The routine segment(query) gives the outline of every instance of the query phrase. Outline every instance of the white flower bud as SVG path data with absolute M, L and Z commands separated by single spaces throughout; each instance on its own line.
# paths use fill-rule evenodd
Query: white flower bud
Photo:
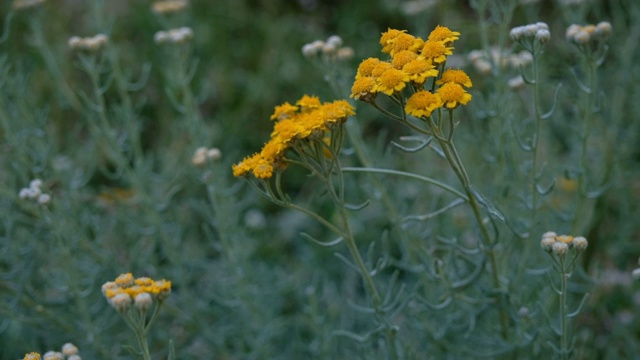
M 510 32 L 510 36 L 513 41 L 519 41 L 522 37 L 524 34 L 523 27 L 519 27 L 512 28 Z
M 64 360 L 65 358 L 63 354 L 59 352 L 51 351 L 47 351 L 43 356 L 43 360 Z
M 163 44 L 168 42 L 170 38 L 169 34 L 167 32 L 163 31 L 159 31 L 154 34 L 154 42 L 157 44 Z
M 79 352 L 78 348 L 73 344 L 71 343 L 67 343 L 62 346 L 62 353 L 67 356 L 73 355 L 77 355 Z
M 467 59 L 472 62 L 474 62 L 484 58 L 484 51 L 480 50 L 473 50 L 467 55 Z
M 313 58 L 317 56 L 318 52 L 318 49 L 312 44 L 310 43 L 303 45 L 302 50 L 303 56 L 306 58 Z
M 486 75 L 491 74 L 493 68 L 490 62 L 486 60 L 482 59 L 479 60 L 474 62 L 474 66 L 477 71 L 482 74 Z
M 51 200 L 51 196 L 49 194 L 43 193 L 44 194 L 40 194 L 37 200 L 37 202 L 41 205 L 45 205 L 49 204 Z
M 24 200 L 25 199 L 30 199 L 32 190 L 28 188 L 22 188 L 19 192 L 19 198 Z
M 605 21 L 597 24 L 595 28 L 595 34 L 603 38 L 606 38 L 610 36 L 612 31 L 612 27 L 610 23 Z
M 101 289 L 103 296 L 107 296 L 106 294 L 108 290 L 115 291 L 118 287 L 119 289 L 119 285 L 115 282 L 113 281 L 109 281 L 102 285 Z
M 581 30 L 574 36 L 573 40 L 577 43 L 582 45 L 588 43 L 590 40 L 590 36 L 588 32 Z
M 632 271 L 632 276 L 634 280 L 640 280 L 640 268 L 637 268 Z
M 335 48 L 339 48 L 342 46 L 343 42 L 342 38 L 341 37 L 337 35 L 332 35 L 334 36 L 330 36 L 325 43 L 333 45 Z
M 543 22 L 538 22 L 535 24 L 539 31 L 540 30 L 549 30 L 549 28 L 547 24 Z
M 324 54 L 329 56 L 335 54 L 337 50 L 337 47 L 333 44 L 329 43 L 325 43 L 324 47 L 323 45 L 322 51 Z
M 529 24 L 524 27 L 524 32 L 525 36 L 530 37 L 534 37 L 536 34 L 538 30 L 538 26 L 535 24 Z
M 67 360 L 82 360 L 80 356 L 76 354 L 74 355 L 72 355 L 67 358 Z
M 566 255 L 567 252 L 569 247 L 567 243 L 561 242 L 554 242 L 552 246 L 552 250 L 554 254 L 558 256 L 562 256 Z
M 541 240 L 540 245 L 541 243 L 541 247 L 544 251 L 551 252 L 553 249 L 553 247 L 556 242 L 555 237 L 543 237 Z
M 545 233 L 542 236 L 542 238 L 548 237 L 552 237 L 555 238 L 557 235 L 558 234 L 552 231 L 550 231 Z
M 340 60 L 348 60 L 352 59 L 354 55 L 354 52 L 353 48 L 349 47 L 343 47 L 338 49 L 337 54 L 337 58 Z
M 151 296 L 148 292 L 143 292 L 135 296 L 134 303 L 137 309 L 144 313 L 148 311 L 151 306 L 153 301 Z
M 525 87 L 525 82 L 522 76 L 517 76 L 508 80 L 508 85 L 510 89 L 515 90 L 519 90 Z
M 199 147 L 195 152 L 191 160 L 193 165 L 199 166 L 203 165 L 206 161 L 207 149 L 206 147 Z
M 206 158 L 212 161 L 216 161 L 221 159 L 221 154 L 222 156 L 220 149 L 216 148 L 211 148 L 206 151 Z
M 81 38 L 77 36 L 72 36 L 68 41 L 68 45 L 71 49 L 75 50 L 80 48 L 83 42 Z
M 581 236 L 573 238 L 572 243 L 573 247 L 578 251 L 583 251 L 587 248 L 588 244 L 588 243 L 587 239 Z
M 110 300 L 111 305 L 118 311 L 122 313 L 126 311 L 130 308 L 132 301 L 131 296 L 126 293 L 119 293 L 112 297 Z
M 571 24 L 567 29 L 565 33 L 565 36 L 566 40 L 571 41 L 575 41 L 574 39 L 577 33 L 581 31 L 581 27 L 580 26 L 576 24 Z
M 541 29 L 537 31 L 535 37 L 541 44 L 545 44 L 550 38 L 550 33 L 548 30 L 544 29 Z
M 31 181 L 29 187 L 32 189 L 40 189 L 43 183 L 41 179 L 35 179 Z

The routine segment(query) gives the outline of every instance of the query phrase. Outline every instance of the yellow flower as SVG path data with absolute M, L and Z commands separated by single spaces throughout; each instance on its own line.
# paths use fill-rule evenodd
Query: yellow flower
M 443 41 L 446 45 L 450 45 L 454 41 L 459 39 L 460 32 L 451 31 L 448 27 L 445 27 L 438 25 L 430 34 L 428 37 L 428 41 Z
M 130 273 L 126 273 L 118 276 L 115 280 L 115 282 L 118 286 L 122 287 L 126 287 L 131 286 L 134 284 L 134 278 L 132 274 Z
M 354 108 L 345 100 L 337 100 L 331 103 L 325 103 L 320 109 L 320 116 L 322 120 L 326 123 L 333 123 L 344 120 L 347 117 L 355 114 Z
M 440 64 L 446 61 L 446 56 L 452 55 L 452 47 L 447 47 L 443 41 L 429 41 L 425 42 L 420 55 L 435 64 Z
M 406 30 L 400 30 L 388 28 L 387 32 L 382 33 L 380 40 L 380 45 L 383 47 L 381 52 L 388 53 L 391 51 L 391 47 L 390 43 L 394 38 L 403 33 L 406 33 Z
M 460 105 L 465 105 L 471 100 L 472 96 L 465 91 L 461 85 L 452 82 L 448 82 L 441 86 L 437 91 L 443 101 L 447 109 L 453 109 Z
M 567 244 L 571 244 L 574 238 L 572 237 L 574 236 L 566 235 L 560 235 L 555 237 L 558 242 L 561 242 Z
M 414 36 L 406 33 L 402 33 L 392 39 L 388 42 L 390 46 L 390 55 L 394 56 L 396 54 L 402 51 L 408 50 L 409 51 L 416 51 L 420 49 L 424 45 L 424 41 L 422 39 L 414 37 Z
M 391 62 L 393 67 L 397 69 L 402 69 L 404 65 L 413 60 L 418 56 L 415 52 L 408 50 L 404 50 L 397 53 L 393 56 L 392 62 Z
M 375 88 L 377 92 L 382 92 L 390 96 L 390 95 L 405 88 L 406 84 L 410 79 L 409 75 L 398 69 L 391 68 L 385 71 L 377 80 L 377 84 Z
M 256 153 L 256 154 L 249 156 L 245 157 L 240 163 L 232 165 L 233 175 L 235 177 L 239 177 L 244 175 L 250 172 L 252 172 L 255 165 L 260 159 L 260 155 Z
M 267 179 L 272 177 L 273 173 L 273 167 L 272 163 L 269 162 L 264 159 L 261 159 L 256 165 L 253 170 L 253 173 L 256 178 L 263 179 Z
M 358 67 L 355 79 L 359 79 L 362 77 L 367 77 L 372 76 L 373 69 L 381 62 L 378 58 L 374 58 L 372 57 L 362 61 Z
M 296 105 L 300 106 L 300 110 L 302 111 L 306 111 L 318 108 L 321 104 L 319 98 L 316 96 L 312 96 L 304 95 L 301 99 L 296 102 Z
M 23 360 L 40 360 L 41 358 L 40 354 L 36 352 L 32 352 L 25 355 Z
M 423 84 L 428 77 L 436 77 L 438 74 L 438 70 L 435 69 L 435 66 L 425 59 L 420 58 L 416 58 L 403 66 L 402 71 L 409 75 L 410 80 L 418 84 Z
M 270 120 L 282 120 L 291 117 L 298 111 L 298 107 L 290 104 L 288 101 L 283 104 L 275 107 L 274 114 L 271 115 Z
M 426 117 L 430 116 L 433 111 L 443 105 L 443 102 L 441 98 L 438 94 L 434 94 L 428 91 L 418 91 L 411 96 L 407 101 L 405 108 L 406 113 L 412 115 L 416 117 L 420 117 L 424 116 Z
M 465 72 L 461 70 L 448 69 L 444 71 L 440 79 L 436 83 L 438 85 L 449 82 L 455 83 L 463 86 L 468 88 L 472 87 L 472 83 L 469 77 Z
M 275 161 L 287 148 L 287 144 L 283 142 L 280 137 L 275 137 L 265 144 L 261 150 L 260 155 L 265 159 L 271 162 Z
M 384 62 L 380 61 L 372 70 L 371 75 L 372 77 L 377 78 L 381 76 L 385 71 L 393 68 L 393 66 L 388 62 Z
M 367 102 L 372 100 L 375 97 L 376 93 L 374 89 L 376 82 L 375 78 L 368 76 L 366 77 L 362 77 L 356 80 L 353 84 L 351 89 L 351 93 L 350 97 L 359 100 Z

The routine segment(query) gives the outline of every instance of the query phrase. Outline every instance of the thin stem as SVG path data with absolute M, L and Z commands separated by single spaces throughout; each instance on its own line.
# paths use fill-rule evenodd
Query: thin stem
M 565 360 L 568 359 L 569 352 L 568 345 L 568 330 L 567 303 L 567 285 L 570 274 L 565 261 L 566 260 L 564 256 L 561 256 L 559 260 L 560 264 L 561 276 L 560 305 L 561 329 L 561 336 L 560 345 L 561 359 Z

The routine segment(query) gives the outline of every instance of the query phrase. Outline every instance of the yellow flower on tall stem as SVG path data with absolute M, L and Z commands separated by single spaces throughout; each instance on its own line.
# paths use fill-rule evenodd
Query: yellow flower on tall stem
M 437 92 L 441 97 L 447 109 L 454 109 L 460 105 L 465 105 L 471 100 L 472 96 L 464 90 L 464 89 L 461 85 L 451 82 L 449 82 L 442 85 L 437 91 Z
M 429 117 L 434 110 L 443 106 L 443 102 L 439 94 L 434 94 L 429 91 L 422 90 L 415 93 L 408 99 L 405 108 L 405 112 L 416 117 Z

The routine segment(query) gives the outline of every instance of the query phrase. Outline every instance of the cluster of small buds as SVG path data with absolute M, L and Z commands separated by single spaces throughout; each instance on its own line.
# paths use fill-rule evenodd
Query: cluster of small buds
M 510 68 L 518 70 L 519 68 L 527 66 L 533 61 L 533 55 L 528 51 L 524 50 L 517 53 L 510 54 L 506 53 L 500 53 L 498 49 L 492 48 L 489 53 L 481 50 L 474 50 L 469 53 L 467 57 L 477 72 L 486 75 L 491 74 L 493 70 L 493 64 L 498 64 L 503 68 Z M 514 90 L 522 88 L 525 84 L 524 80 L 520 75 L 508 80 L 509 87 Z
M 512 40 L 520 42 L 528 40 L 535 40 L 541 43 L 541 44 L 545 44 L 550 38 L 550 34 L 549 29 L 547 24 L 543 22 L 536 22 L 538 23 L 520 26 L 513 28 L 510 32 L 510 36 Z
M 598 42 L 606 40 L 612 34 L 612 25 L 608 22 L 601 22 L 596 25 L 588 25 L 582 26 L 575 24 L 573 24 L 567 28 L 565 36 L 568 41 L 581 45 L 585 45 L 591 42 Z
M 171 29 L 167 31 L 159 31 L 155 33 L 154 37 L 154 41 L 158 44 L 183 44 L 188 42 L 193 39 L 193 32 L 191 28 L 187 27 L 180 27 L 182 28 Z
M 14 10 L 18 10 L 30 8 L 38 6 L 47 1 L 45 0 L 15 0 L 13 3 L 13 8 Z
M 152 4 L 152 12 L 159 14 L 166 14 L 179 12 L 186 8 L 188 4 L 186 0 L 167 0 L 163 1 L 157 1 Z
M 60 351 L 48 351 L 41 356 L 38 352 L 34 352 L 29 353 L 24 356 L 23 360 L 81 360 L 78 348 L 74 344 L 70 343 L 65 343 Z
M 309 59 L 315 58 L 320 54 L 321 54 L 328 58 L 342 61 L 351 59 L 354 55 L 354 50 L 350 47 L 343 47 L 343 42 L 342 37 L 335 35 L 329 37 L 326 41 L 318 40 L 305 44 L 302 48 L 302 52 L 305 57 Z
M 540 244 L 542 249 L 548 253 L 552 253 L 558 256 L 565 256 L 570 249 L 574 249 L 579 252 L 584 251 L 588 245 L 586 238 L 579 236 L 575 237 L 568 235 L 558 235 L 554 232 L 549 231 L 543 234 Z
M 86 37 L 84 38 L 76 36 L 71 37 L 68 41 L 68 46 L 73 50 L 84 50 L 94 52 L 98 51 L 104 48 L 107 44 L 109 39 L 107 35 L 103 34 L 98 34 L 92 37 Z
M 22 188 L 19 192 L 19 197 L 20 199 L 36 201 L 39 205 L 47 205 L 51 200 L 51 196 L 48 194 L 43 192 L 41 188 L 42 184 L 42 180 L 38 179 L 35 179 L 30 182 L 29 188 Z
M 221 156 L 221 151 L 217 148 L 198 147 L 192 157 L 192 164 L 196 166 L 200 166 L 204 165 L 208 161 L 212 161 L 214 162 L 220 160 Z
M 102 288 L 102 292 L 110 304 L 112 306 L 121 313 L 124 313 L 131 308 L 132 302 L 136 309 L 143 313 L 147 312 L 153 303 L 154 299 L 158 301 L 162 301 L 168 297 L 171 291 L 171 282 L 163 279 L 158 281 L 146 277 L 134 278 L 130 272 L 119 276 L 113 281 L 103 284 Z

